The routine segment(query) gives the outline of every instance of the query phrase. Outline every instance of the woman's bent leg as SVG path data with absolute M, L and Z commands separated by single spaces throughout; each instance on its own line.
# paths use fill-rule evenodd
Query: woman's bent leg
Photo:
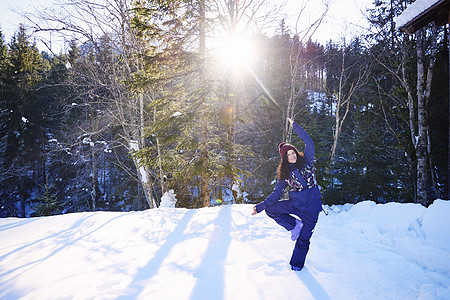
M 290 232 L 295 226 L 295 218 L 289 214 L 295 214 L 296 210 L 292 205 L 292 201 L 288 200 L 279 201 L 265 209 L 267 215 L 271 218 L 275 220 L 276 222 Z

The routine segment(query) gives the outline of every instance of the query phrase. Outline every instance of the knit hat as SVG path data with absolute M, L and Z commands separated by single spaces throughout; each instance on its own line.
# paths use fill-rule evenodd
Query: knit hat
M 298 154 L 298 151 L 293 145 L 283 142 L 278 145 L 279 151 L 280 154 L 282 158 L 283 158 L 287 151 L 291 149 L 296 151 Z

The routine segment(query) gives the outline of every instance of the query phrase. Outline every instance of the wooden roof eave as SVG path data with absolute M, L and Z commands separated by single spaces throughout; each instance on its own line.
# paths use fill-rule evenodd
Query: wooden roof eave
M 409 22 L 400 27 L 399 30 L 400 30 L 408 34 L 411 34 L 422 28 L 435 21 L 437 26 L 441 26 L 448 23 L 449 17 L 450 5 L 450 1 L 443 1 L 425 11 L 419 15 Z

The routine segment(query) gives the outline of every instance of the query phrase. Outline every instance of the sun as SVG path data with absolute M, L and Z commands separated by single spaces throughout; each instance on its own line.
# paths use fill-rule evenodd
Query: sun
M 255 52 L 254 46 L 252 40 L 248 37 L 243 36 L 239 35 L 233 35 L 223 40 L 217 52 L 219 59 L 226 65 L 235 68 L 243 68 L 248 66 L 251 62 L 254 56 Z

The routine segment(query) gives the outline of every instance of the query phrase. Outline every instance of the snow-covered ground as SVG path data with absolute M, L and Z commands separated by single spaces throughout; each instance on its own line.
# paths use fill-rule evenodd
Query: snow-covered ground
M 110 212 L 79 213 L 50 217 L 25 219 L 9 218 L 0 220 L 0 299 L 215 299 L 403 299 L 450 299 L 450 201 L 437 200 L 428 209 L 416 204 L 400 204 L 392 203 L 381 205 L 368 201 L 354 205 L 334 206 L 328 209 L 328 217 L 322 212 L 313 237 L 305 268 L 300 272 L 291 272 L 288 263 L 294 245 L 289 234 L 263 213 L 251 217 L 252 205 L 232 205 L 192 210 L 167 208 L 128 213 Z

